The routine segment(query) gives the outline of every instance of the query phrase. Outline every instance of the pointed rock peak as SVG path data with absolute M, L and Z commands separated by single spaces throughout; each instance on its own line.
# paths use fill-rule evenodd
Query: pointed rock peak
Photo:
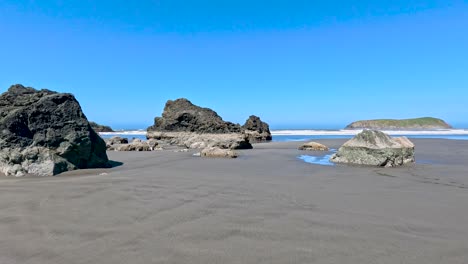
M 26 87 L 20 84 L 16 84 L 9 87 L 11 88 L 8 89 L 8 93 L 15 94 L 15 95 L 28 94 L 32 93 L 37 92 L 37 90 L 33 88 L 29 87 Z

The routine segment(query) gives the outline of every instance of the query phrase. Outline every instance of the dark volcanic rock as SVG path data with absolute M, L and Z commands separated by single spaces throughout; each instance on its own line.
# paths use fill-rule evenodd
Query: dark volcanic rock
M 244 133 L 248 136 L 250 143 L 258 142 L 272 141 L 272 136 L 268 124 L 264 122 L 258 117 L 254 115 L 251 115 L 247 120 L 245 124 L 241 127 L 244 131 Z
M 112 138 L 106 140 L 106 142 L 108 145 L 123 144 L 128 144 L 129 142 L 127 138 L 123 138 L 118 136 L 115 136 L 111 137 Z
M 156 117 L 155 120 L 154 125 L 148 128 L 148 131 L 177 132 L 215 133 L 240 133 L 241 129 L 240 125 L 225 121 L 214 111 L 208 108 L 203 108 L 192 104 L 189 100 L 182 98 L 174 101 L 170 100 L 166 103 L 162 117 Z
M 109 126 L 101 125 L 91 121 L 89 123 L 95 132 L 114 132 L 114 130 Z
M 147 129 L 147 138 L 162 141 L 167 144 L 190 148 L 199 148 L 214 147 L 236 149 L 248 149 L 252 148 L 247 136 L 243 134 L 243 130 L 240 125 L 225 121 L 214 111 L 208 108 L 204 108 L 194 105 L 186 99 L 178 99 L 174 101 L 170 100 L 166 103 L 162 117 L 156 117 L 154 125 Z
M 106 153 L 106 144 L 95 132 L 91 127 L 79 104 L 72 94 L 58 93 L 48 90 L 38 90 L 20 85 L 13 85 L 4 93 L 0 97 L 0 171 L 7 175 L 21 176 L 28 173 L 44 176 L 53 175 L 70 170 L 88 168 L 109 167 L 109 162 Z

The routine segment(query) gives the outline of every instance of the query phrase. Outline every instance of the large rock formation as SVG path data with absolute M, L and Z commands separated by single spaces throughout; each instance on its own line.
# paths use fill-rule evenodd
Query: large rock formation
M 58 93 L 47 90 L 38 90 L 20 85 L 13 85 L 4 93 L 0 97 L 0 171 L 7 175 L 21 176 L 27 174 L 31 174 L 44 176 L 57 174 L 66 171 L 77 169 L 106 167 L 110 166 L 106 153 L 106 144 L 95 132 L 91 127 L 79 104 L 73 95 L 64 93 Z
M 272 136 L 268 124 L 264 122 L 258 117 L 254 115 L 252 115 L 247 119 L 246 123 L 242 126 L 243 132 L 247 135 L 249 140 L 251 143 L 262 142 L 270 141 L 272 140 Z
M 400 166 L 408 163 L 412 163 L 415 161 L 414 154 L 414 144 L 405 137 L 393 138 L 382 132 L 374 130 L 364 130 L 339 148 L 338 152 L 331 157 L 330 161 L 337 163 L 341 163 L 389 167 Z
M 170 100 L 166 103 L 162 116 L 163 117 L 156 117 L 154 121 L 154 125 L 148 128 L 148 131 L 177 132 L 215 133 L 238 133 L 242 131 L 240 125 L 225 121 L 214 111 L 208 108 L 203 108 L 195 105 L 186 99 L 182 98 L 174 101 Z
M 109 126 L 102 125 L 98 124 L 95 122 L 89 121 L 91 122 L 89 122 L 94 131 L 99 133 L 100 132 L 114 132 L 114 130 Z
M 393 119 L 387 119 L 365 120 L 357 121 L 352 123 L 348 125 L 345 129 L 363 129 L 386 130 L 423 130 L 446 129 L 451 129 L 452 127 L 444 121 L 440 119 L 431 117 L 422 117 L 424 118 L 404 119 L 399 120 Z
M 154 125 L 147 129 L 147 139 L 156 139 L 172 145 L 177 145 L 189 148 L 199 148 L 214 147 L 234 149 L 245 149 L 252 148 L 247 136 L 242 133 L 242 129 L 240 125 L 225 121 L 213 110 L 194 105 L 186 99 L 178 99 L 174 101 L 169 100 L 166 104 L 161 118 L 156 116 Z

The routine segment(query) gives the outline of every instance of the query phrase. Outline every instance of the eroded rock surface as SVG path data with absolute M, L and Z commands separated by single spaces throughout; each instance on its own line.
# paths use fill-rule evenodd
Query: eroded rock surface
M 243 133 L 247 135 L 248 138 L 251 143 L 265 142 L 270 141 L 272 140 L 272 136 L 270 131 L 269 126 L 267 123 L 262 121 L 258 116 L 252 115 L 247 119 L 246 123 L 242 126 L 243 132 Z
M 65 171 L 88 168 L 105 168 L 110 166 L 106 152 L 105 142 L 101 139 L 91 127 L 78 102 L 72 94 L 54 92 L 46 89 L 38 90 L 20 85 L 13 85 L 4 93 L 0 97 L 0 171 L 6 175 L 21 176 L 28 174 L 41 175 L 39 176 L 55 175 Z
M 392 138 L 383 132 L 374 130 L 365 130 L 358 134 L 352 139 L 348 141 L 339 148 L 338 152 L 331 157 L 330 161 L 337 163 L 390 167 L 400 166 L 406 164 L 415 162 L 414 153 L 415 145 L 405 137 L 396 138 Z

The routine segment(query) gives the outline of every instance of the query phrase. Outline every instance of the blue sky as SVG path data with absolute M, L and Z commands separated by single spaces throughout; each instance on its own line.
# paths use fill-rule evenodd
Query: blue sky
M 167 0 L 155 1 L 126 1 L 120 0 L 82 1 L 10 1 L 0 0 L 0 93 L 15 83 L 75 94 L 89 119 L 118 128 L 144 128 L 152 123 L 155 116 L 160 115 L 167 100 L 185 97 L 196 104 L 214 109 L 226 120 L 243 123 L 250 114 L 259 115 L 274 128 L 338 128 L 358 119 L 434 116 L 442 118 L 457 127 L 468 127 L 468 1 L 341 0 L 291 1 L 210 1 L 206 0 L 190 1 Z

